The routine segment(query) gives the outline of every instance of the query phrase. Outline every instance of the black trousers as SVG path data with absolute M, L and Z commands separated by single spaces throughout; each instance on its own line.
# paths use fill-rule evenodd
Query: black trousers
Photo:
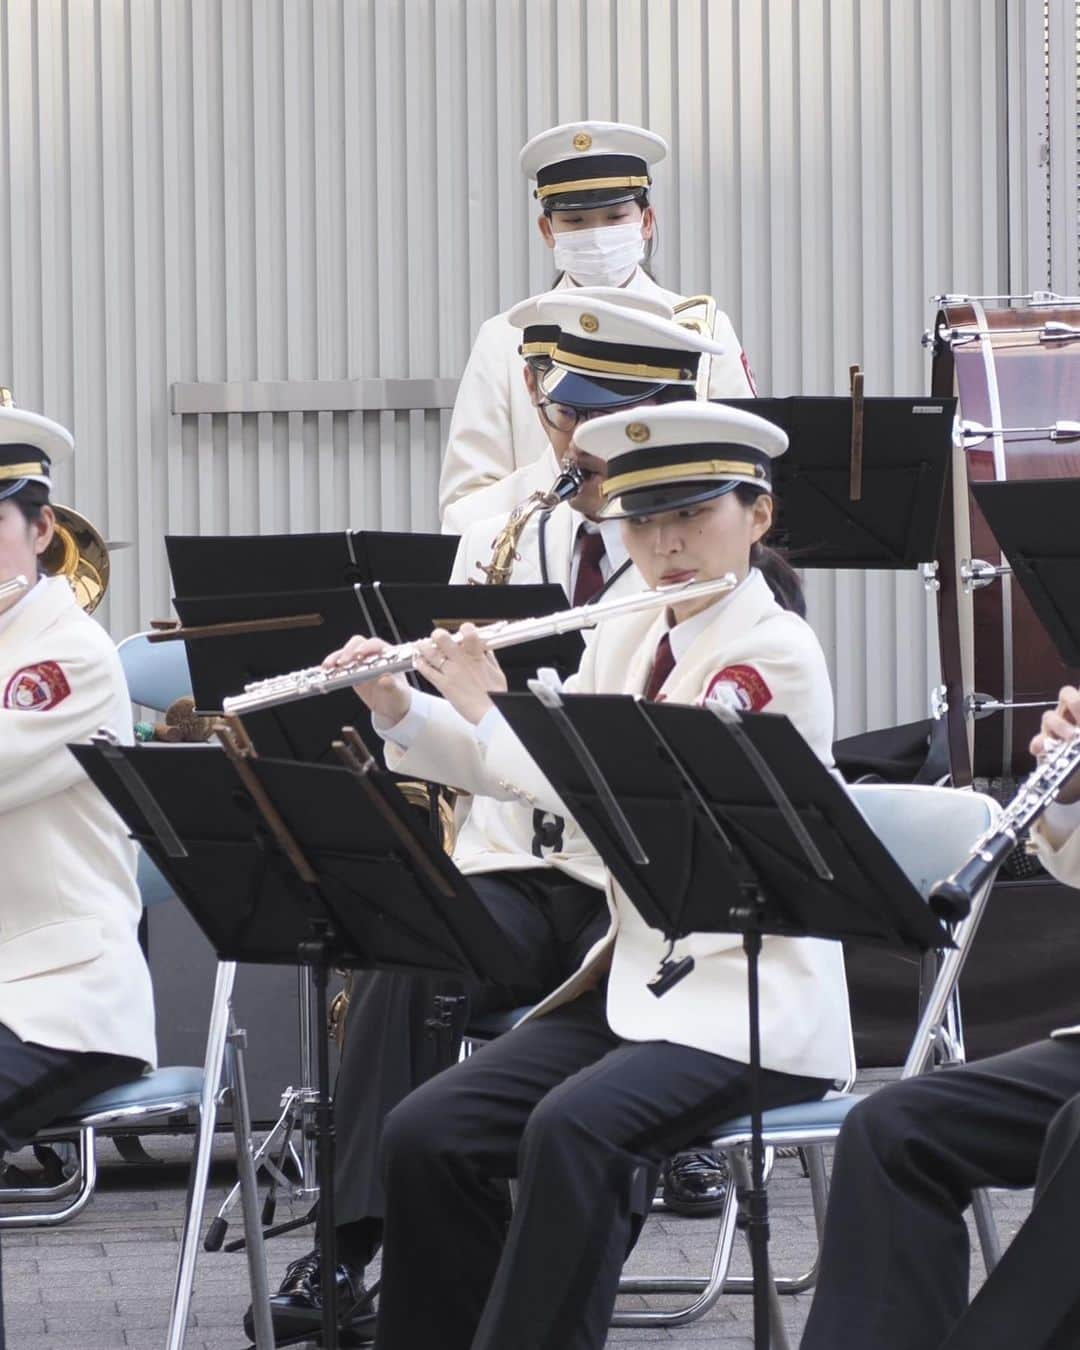
M 1080 1295 L 1080 1106 L 1080 1040 L 1048 1040 L 995 1057 L 882 1088 L 853 1110 L 842 1131 L 834 1164 L 820 1276 L 800 1350 L 829 1350 L 849 1345 L 865 1350 L 1017 1350 L 1072 1350 L 1079 1344 L 1077 1300 Z M 974 1189 L 986 1186 L 1023 1188 L 1039 1182 L 1034 1209 L 968 1313 L 969 1244 L 964 1215 Z
M 142 1064 L 135 1059 L 105 1054 L 68 1051 L 23 1041 L 4 1025 L 0 1024 L 0 1152 L 14 1151 L 25 1145 L 41 1128 L 75 1108 L 85 1098 L 140 1075 Z M 0 1350 L 4 1347 L 2 1300 L 0 1296 Z
M 604 1345 L 621 1267 L 633 1235 L 635 1178 L 716 1122 L 748 1106 L 748 1069 L 742 1063 L 674 1044 L 622 1042 L 607 1025 L 601 988 L 500 1038 L 421 1087 L 390 1114 L 384 1131 L 387 1201 L 376 1350 L 408 1350 L 437 1345 L 442 1350 L 587 1350 Z M 821 1080 L 765 1073 L 762 1100 L 769 1107 L 822 1096 L 828 1085 Z M 508 1230 L 500 1178 L 518 1176 L 518 1199 Z
M 607 929 L 608 913 L 602 892 L 546 867 L 472 877 L 470 882 L 516 950 L 529 974 L 529 982 L 519 987 L 478 984 L 384 972 L 367 972 L 357 979 L 347 1018 L 345 1044 L 335 1091 L 336 1146 L 335 1209 L 340 1255 L 355 1266 L 366 1266 L 381 1242 L 384 1199 L 379 1145 L 386 1114 L 412 1091 L 458 1057 L 460 1033 L 444 1038 L 441 1045 L 427 1027 L 437 994 L 464 993 L 472 1014 L 537 1002 L 577 968 L 588 949 Z

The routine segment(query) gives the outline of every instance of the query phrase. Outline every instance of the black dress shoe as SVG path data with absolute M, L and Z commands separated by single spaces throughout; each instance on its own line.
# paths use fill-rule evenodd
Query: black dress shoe
M 692 1217 L 703 1217 L 720 1213 L 724 1204 L 729 1178 L 726 1157 L 704 1151 L 696 1151 L 676 1155 L 669 1160 L 664 1171 L 662 1194 L 666 1207 L 674 1212 Z
M 320 1255 L 317 1249 L 289 1264 L 278 1291 L 270 1300 L 271 1318 L 276 1341 L 297 1337 L 304 1333 L 317 1334 L 322 1324 L 321 1271 Z M 351 1336 L 363 1333 L 370 1322 L 372 1340 L 375 1316 L 363 1283 L 363 1271 L 339 1262 L 336 1271 L 338 1325 Z M 254 1323 L 253 1310 L 249 1305 L 243 1320 L 245 1334 L 254 1341 Z M 367 1343 L 358 1339 L 354 1344 Z

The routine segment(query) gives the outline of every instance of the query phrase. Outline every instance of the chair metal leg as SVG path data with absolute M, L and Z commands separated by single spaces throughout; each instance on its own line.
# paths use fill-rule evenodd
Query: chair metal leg
M 620 1283 L 620 1293 L 694 1293 L 699 1296 L 685 1307 L 673 1310 L 642 1309 L 638 1310 L 618 1310 L 612 1317 L 612 1326 L 680 1326 L 695 1321 L 711 1309 L 723 1291 L 733 1249 L 738 1207 L 735 1186 L 729 1186 L 720 1220 L 720 1227 L 709 1277 L 681 1279 L 674 1277 L 624 1278 Z
M 203 1212 L 205 1205 L 230 1013 L 230 1002 L 235 979 L 236 963 L 224 962 L 218 964 L 205 1053 L 203 1086 L 188 1193 L 166 1343 L 167 1350 L 182 1350 L 187 1328 Z
M 95 1134 L 91 1126 L 82 1126 L 79 1132 L 78 1149 L 78 1183 L 76 1195 L 68 1204 L 59 1209 L 45 1213 L 35 1210 L 30 1212 L 0 1215 L 0 1230 L 28 1227 L 56 1227 L 73 1219 L 86 1207 L 94 1191 L 96 1180 Z M 66 1184 L 52 1189 L 53 1193 L 69 1193 L 70 1187 Z M 44 1190 L 38 1194 L 43 1198 L 48 1194 Z
M 980 1189 L 973 1192 L 972 1199 L 972 1208 L 985 1266 L 988 1275 L 1001 1258 L 1002 1252 L 1001 1242 L 993 1212 L 991 1197 L 987 1190 Z

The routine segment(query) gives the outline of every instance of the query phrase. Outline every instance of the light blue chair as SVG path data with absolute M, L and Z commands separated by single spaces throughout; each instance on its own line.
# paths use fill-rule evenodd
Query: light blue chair
M 184 642 L 178 640 L 156 643 L 149 642 L 149 634 L 141 633 L 130 636 L 117 645 L 133 704 L 164 712 L 178 698 L 191 693 L 191 680 Z
M 952 873 L 967 858 L 971 845 L 995 821 L 1000 809 L 991 798 L 972 792 L 942 787 L 868 784 L 849 788 L 854 801 L 924 899 L 936 882 Z M 752 1278 L 728 1275 L 738 1218 L 737 1190 L 749 1185 L 750 1118 L 746 1115 L 722 1123 L 711 1133 L 706 1146 L 727 1156 L 731 1177 L 710 1268 L 706 1276 L 623 1278 L 619 1292 L 632 1295 L 693 1294 L 694 1300 L 674 1309 L 617 1310 L 614 1326 L 678 1326 L 700 1319 L 725 1292 L 752 1293 Z M 932 981 L 923 996 L 923 1011 L 902 1076 L 918 1075 L 935 1063 L 963 1061 L 963 1045 L 957 985 L 989 895 L 991 879 L 976 898 L 969 917 L 955 929 L 956 948 L 940 955 L 931 971 Z M 819 1241 L 823 1230 L 828 1189 L 822 1148 L 833 1143 L 858 1097 L 846 1089 L 817 1102 L 764 1111 L 764 1140 L 768 1164 L 776 1149 L 793 1147 L 804 1151 Z M 817 1276 L 817 1262 L 804 1275 L 770 1280 L 772 1344 L 778 1350 L 788 1347 L 777 1294 L 802 1292 L 812 1286 Z M 993 1242 L 988 1202 L 983 1194 L 977 1198 L 976 1216 L 985 1251 Z

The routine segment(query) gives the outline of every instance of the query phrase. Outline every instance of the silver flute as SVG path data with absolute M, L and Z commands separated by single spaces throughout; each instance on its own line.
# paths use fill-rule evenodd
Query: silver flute
M 6 581 L 0 583 L 0 600 L 6 599 L 29 588 L 29 583 L 26 577 L 20 574 Z
M 738 582 L 734 574 L 728 573 L 714 580 L 684 583 L 600 601 L 535 618 L 497 621 L 481 628 L 485 644 L 491 651 L 559 634 L 594 627 L 608 619 L 669 604 L 714 597 L 733 589 Z M 390 648 L 380 654 L 329 669 L 319 666 L 248 684 L 242 693 L 222 700 L 225 715 L 242 715 L 364 683 L 385 675 L 412 670 L 421 645 L 414 642 Z M 451 640 L 461 642 L 461 633 L 454 633 Z
M 930 896 L 930 905 L 939 916 L 950 921 L 965 917 L 977 893 L 1020 842 L 1022 834 L 1037 820 L 1056 799 L 1061 788 L 1080 768 L 1080 734 L 1066 741 L 1048 739 L 1045 757 L 1004 808 L 997 822 L 975 842 L 966 861 L 950 876 L 933 887 Z

